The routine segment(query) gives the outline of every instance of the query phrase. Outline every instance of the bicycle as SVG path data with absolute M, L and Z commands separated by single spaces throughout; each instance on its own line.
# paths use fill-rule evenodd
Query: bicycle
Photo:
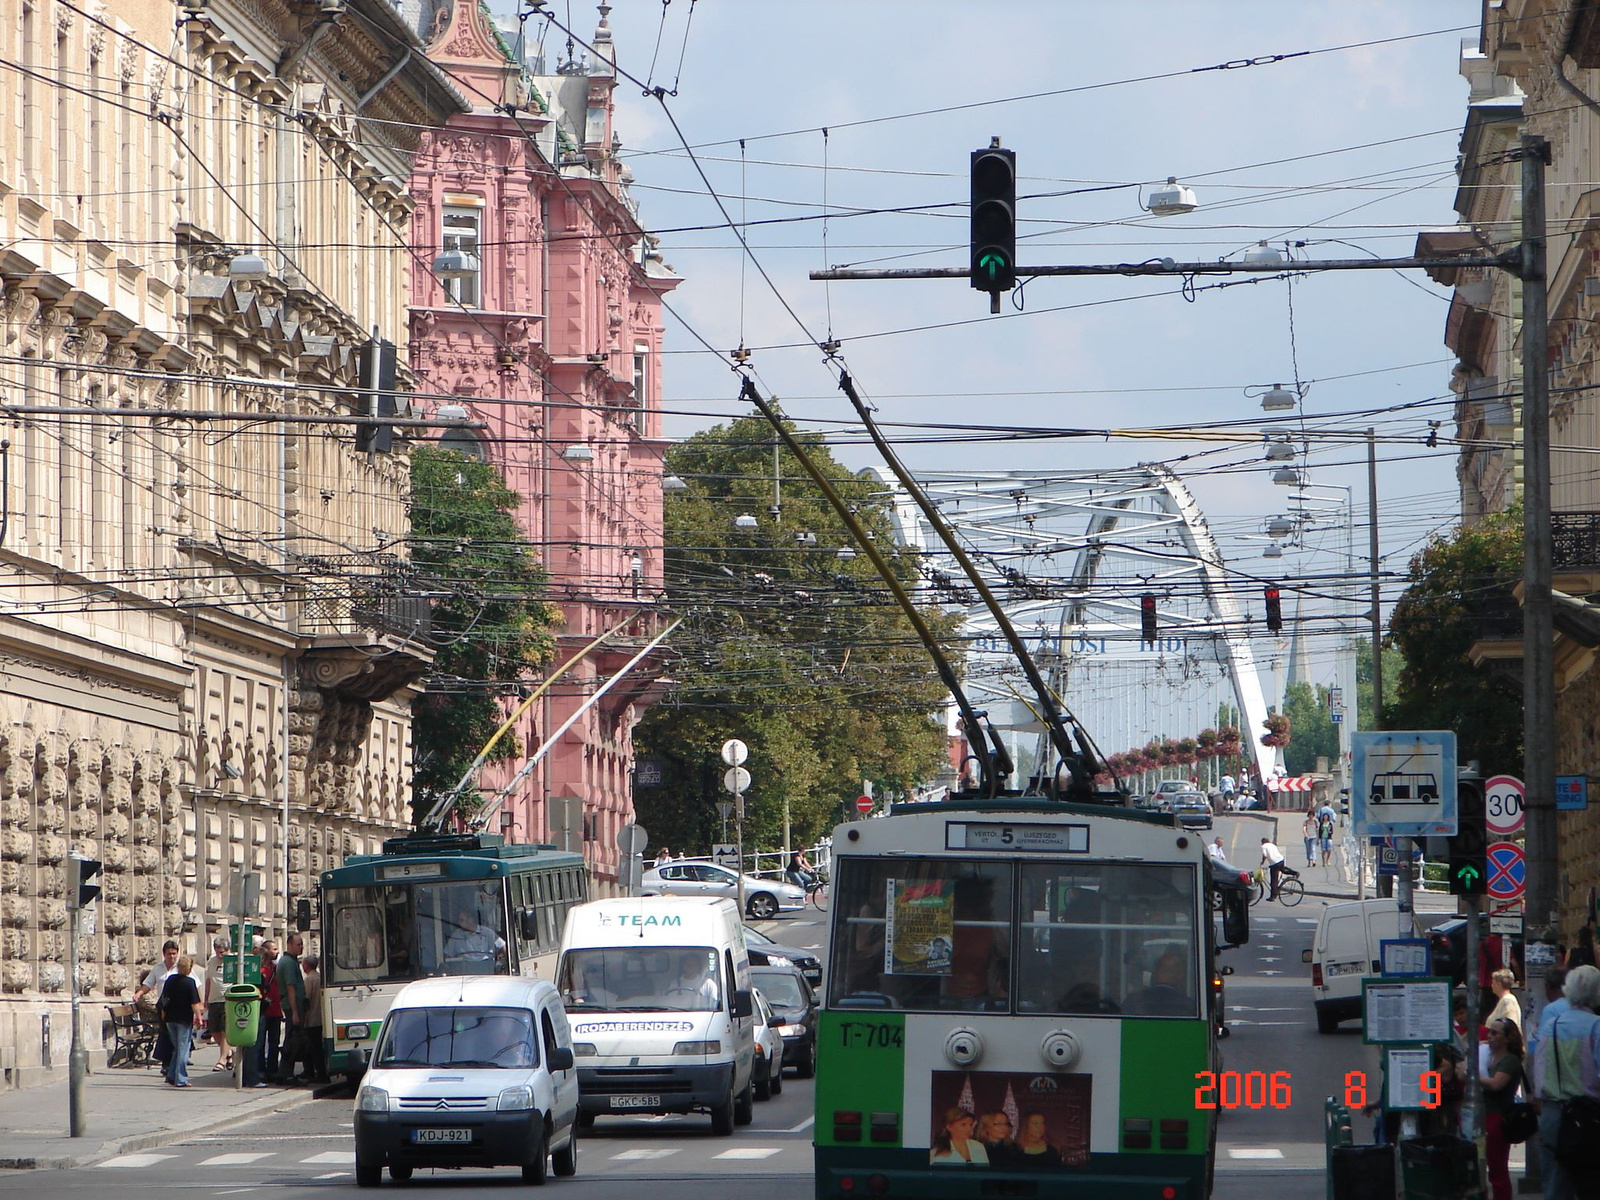
M 813 906 L 820 911 L 825 913 L 828 909 L 829 885 L 827 877 L 819 871 L 806 889 L 807 896 Z
M 1277 899 L 1287 907 L 1297 906 L 1303 899 L 1305 892 L 1304 884 L 1300 878 L 1285 871 L 1280 876 Z M 1252 906 L 1258 905 L 1268 896 L 1270 889 L 1269 874 L 1266 868 L 1258 868 L 1252 873 L 1254 888 L 1251 902 Z

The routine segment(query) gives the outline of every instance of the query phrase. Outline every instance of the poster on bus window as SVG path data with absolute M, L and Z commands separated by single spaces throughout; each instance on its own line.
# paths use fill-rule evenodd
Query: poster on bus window
M 885 974 L 944 976 L 951 974 L 954 946 L 954 879 L 908 880 L 891 878 L 887 882 L 888 891 L 885 932 Z
M 931 1165 L 980 1166 L 991 1169 L 1028 1171 L 1086 1166 L 1089 1161 L 1089 1142 L 1092 1076 L 1087 1074 L 937 1071 L 932 1073 L 930 1156 Z

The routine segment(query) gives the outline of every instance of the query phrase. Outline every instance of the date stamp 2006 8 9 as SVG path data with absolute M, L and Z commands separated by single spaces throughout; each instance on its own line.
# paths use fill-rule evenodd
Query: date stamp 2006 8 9
M 1269 1074 L 1264 1072 L 1203 1071 L 1196 1073 L 1195 1106 L 1197 1110 L 1287 1108 L 1292 1104 L 1291 1072 L 1281 1071 Z M 1368 1076 L 1363 1070 L 1346 1073 L 1344 1080 L 1344 1105 L 1358 1110 L 1369 1102 Z M 1424 1108 L 1438 1108 L 1442 1102 L 1442 1079 L 1440 1071 L 1426 1071 L 1420 1079 Z

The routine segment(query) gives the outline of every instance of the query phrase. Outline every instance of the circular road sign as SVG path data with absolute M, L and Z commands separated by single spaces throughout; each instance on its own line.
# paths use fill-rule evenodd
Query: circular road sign
M 1515 833 L 1525 825 L 1525 789 L 1522 780 L 1508 775 L 1495 775 L 1485 782 L 1486 823 L 1490 832 L 1503 835 Z
M 1513 900 L 1522 896 L 1525 888 L 1526 866 L 1522 849 L 1513 843 L 1499 842 L 1490 845 L 1487 854 L 1488 880 L 1486 889 L 1491 897 L 1501 900 Z
M 751 781 L 751 776 L 748 770 L 740 766 L 735 766 L 726 771 L 723 778 L 725 787 L 730 793 L 741 794 L 749 788 Z
M 856 805 L 859 813 L 864 814 L 870 813 L 874 807 L 875 803 L 872 797 L 864 795 L 858 798 Z
M 748 746 L 739 739 L 730 739 L 721 746 L 721 759 L 728 767 L 740 767 L 748 760 Z

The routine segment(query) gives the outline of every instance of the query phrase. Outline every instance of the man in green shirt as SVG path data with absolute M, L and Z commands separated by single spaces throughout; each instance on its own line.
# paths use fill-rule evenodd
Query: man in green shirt
M 306 987 L 299 960 L 304 948 L 303 938 L 299 932 L 291 932 L 286 940 L 285 951 L 277 960 L 277 979 L 282 999 L 285 1026 L 278 1078 L 281 1083 L 292 1086 L 295 1082 L 294 1067 L 298 1061 L 310 1070 L 305 1044 L 308 1013 Z

